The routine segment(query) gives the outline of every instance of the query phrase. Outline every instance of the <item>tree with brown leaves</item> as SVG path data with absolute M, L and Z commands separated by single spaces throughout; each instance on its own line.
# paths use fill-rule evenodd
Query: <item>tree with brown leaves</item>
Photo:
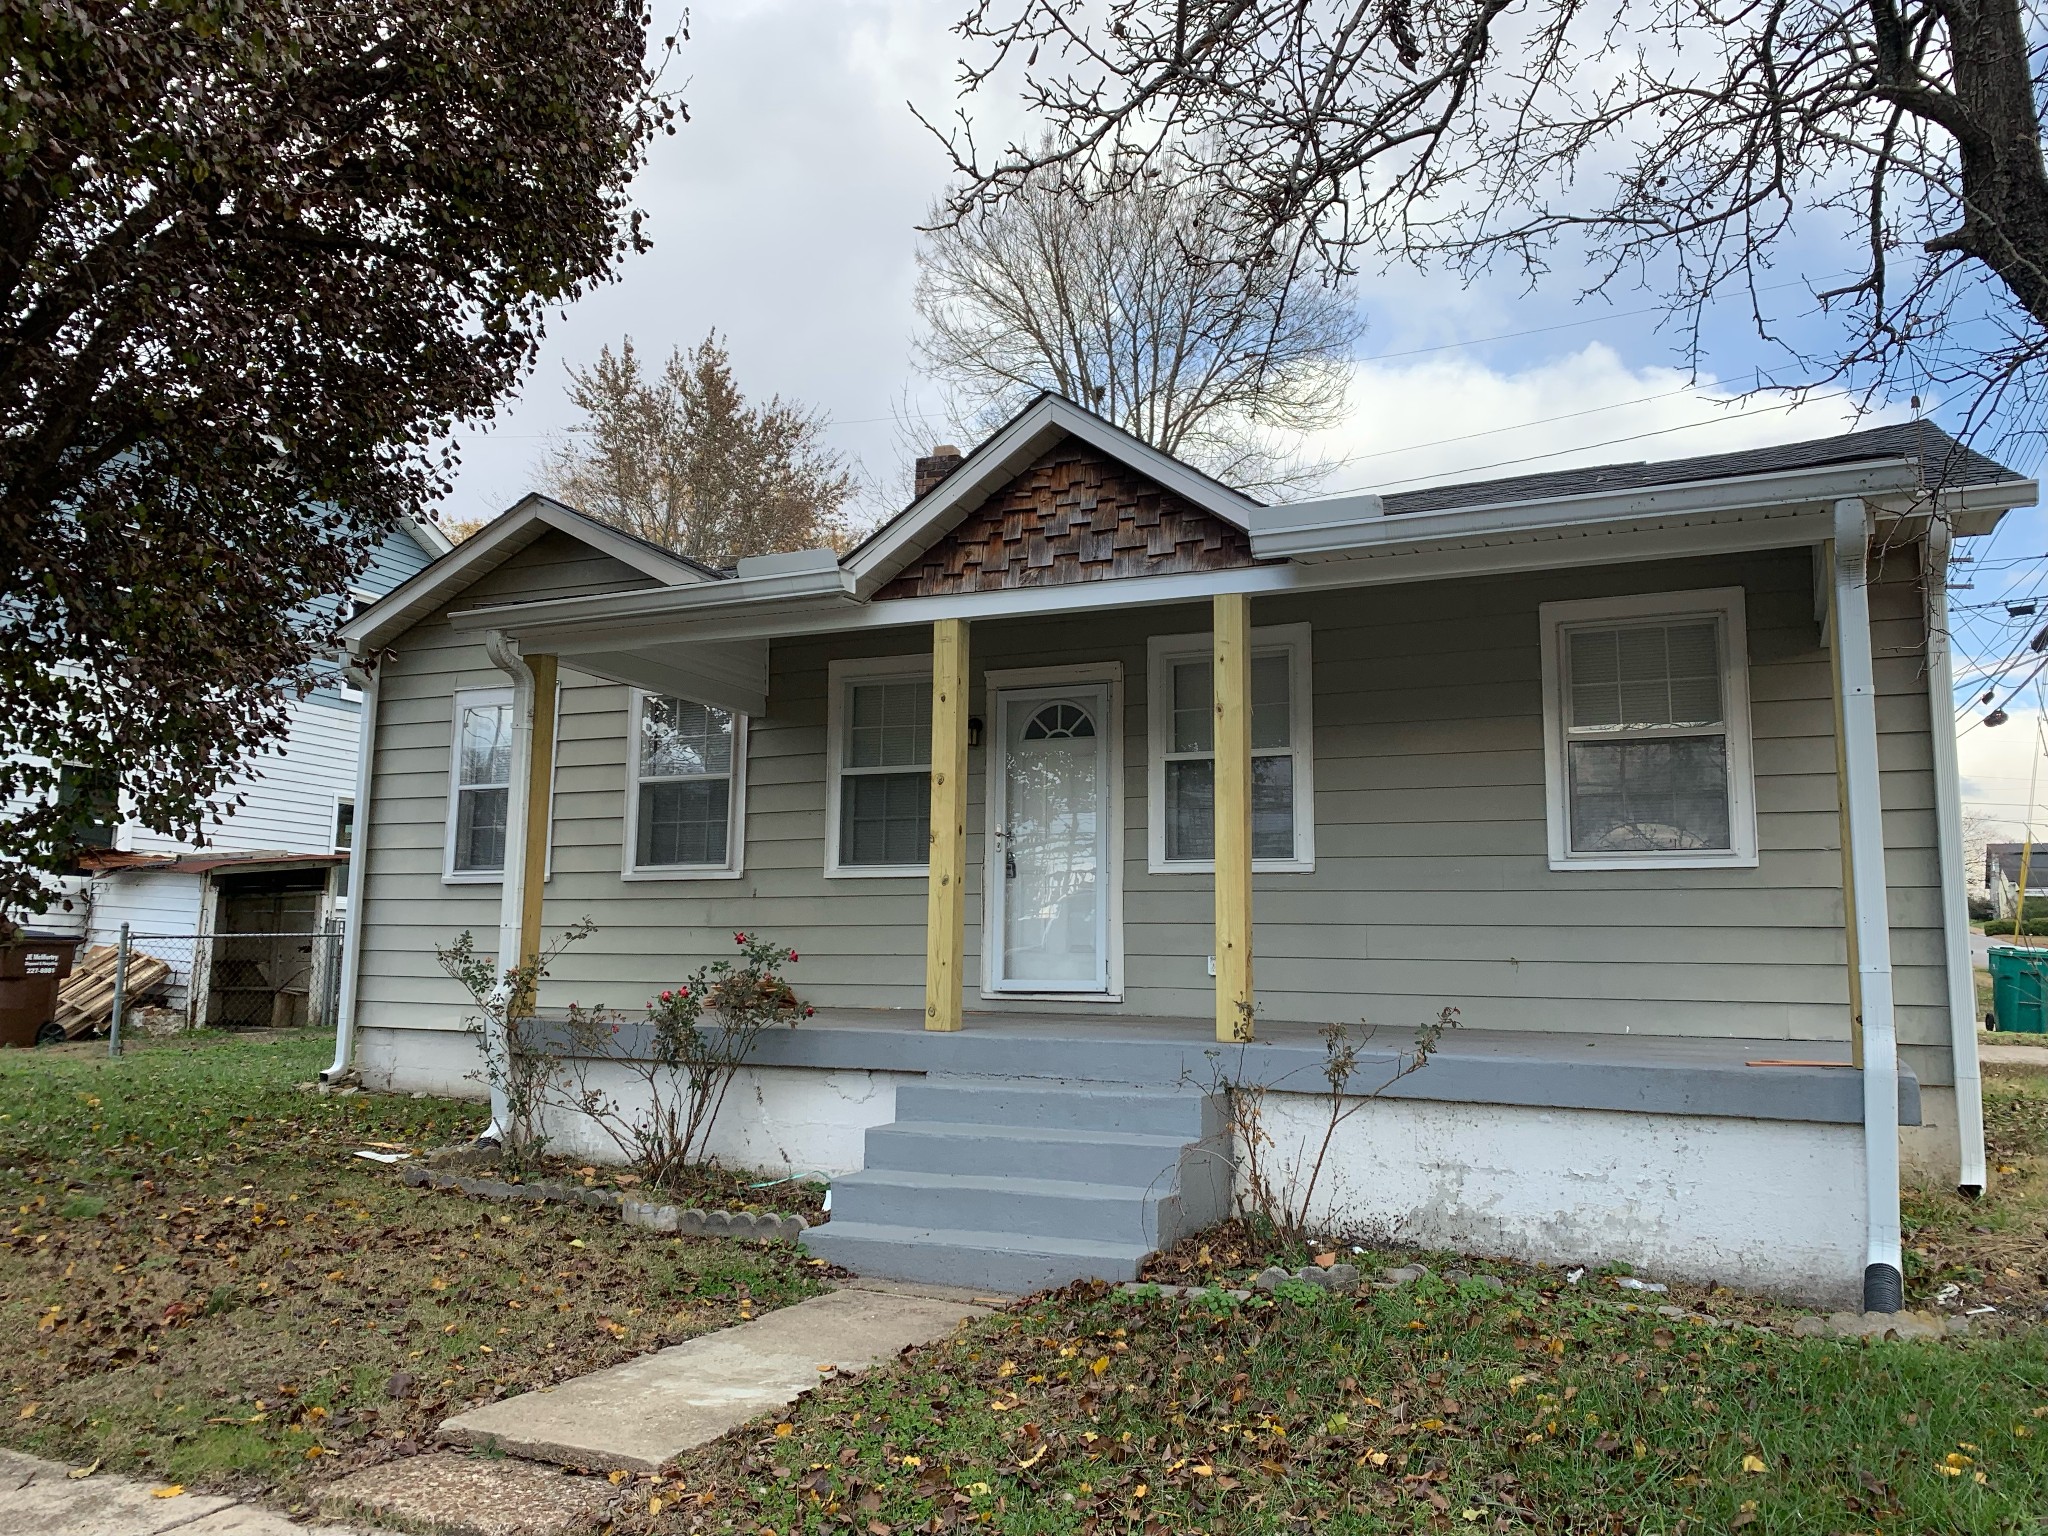
M 728 566 L 741 556 L 838 545 L 847 538 L 846 506 L 858 485 L 845 457 L 824 445 L 828 419 L 810 407 L 775 396 L 760 405 L 749 404 L 734 378 L 727 350 L 714 330 L 696 349 L 674 351 L 658 376 L 649 378 L 629 337 L 616 353 L 606 346 L 591 367 L 571 370 L 570 397 L 585 419 L 556 445 L 542 473 L 551 490 L 575 509 L 706 565 Z

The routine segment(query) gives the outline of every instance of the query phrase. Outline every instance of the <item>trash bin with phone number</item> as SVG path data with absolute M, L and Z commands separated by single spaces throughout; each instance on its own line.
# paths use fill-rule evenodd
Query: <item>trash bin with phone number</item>
M 61 983 L 70 974 L 80 939 L 20 932 L 0 939 L 0 1047 L 33 1047 L 46 1026 L 54 1026 Z

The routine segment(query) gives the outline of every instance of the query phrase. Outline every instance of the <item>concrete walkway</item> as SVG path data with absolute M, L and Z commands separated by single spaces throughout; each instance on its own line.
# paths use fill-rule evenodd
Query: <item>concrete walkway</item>
M 650 1471 L 760 1415 L 783 1409 L 833 1374 L 854 1374 L 891 1360 L 904 1348 L 942 1338 L 1002 1299 L 940 1289 L 862 1282 L 560 1385 L 485 1405 L 443 1422 L 442 1437 L 456 1444 L 491 1445 L 508 1454 L 590 1471 Z
M 1978 1052 L 1980 1063 L 2025 1066 L 2048 1070 L 2048 1048 L 2040 1045 L 2019 1045 L 1979 1043 Z
M 104 1473 L 73 1480 L 66 1465 L 0 1450 L 0 1536 L 198 1536 L 369 1536 L 355 1527 L 301 1525 L 279 1513 L 226 1496 L 191 1494 L 158 1499 L 151 1484 Z

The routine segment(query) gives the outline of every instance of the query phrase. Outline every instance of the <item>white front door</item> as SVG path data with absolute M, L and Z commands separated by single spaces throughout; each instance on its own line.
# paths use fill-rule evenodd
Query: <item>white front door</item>
M 996 693 L 994 743 L 989 778 L 993 833 L 989 853 L 991 991 L 1105 993 L 1109 990 L 1111 816 L 1110 793 L 1111 686 L 1094 683 L 1001 689 Z

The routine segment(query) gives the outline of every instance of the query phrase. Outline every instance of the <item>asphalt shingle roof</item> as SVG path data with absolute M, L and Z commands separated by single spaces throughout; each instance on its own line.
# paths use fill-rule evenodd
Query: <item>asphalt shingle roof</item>
M 1494 480 L 1461 482 L 1387 494 L 1382 498 L 1385 513 L 1395 514 L 1553 498 L 1776 473 L 1869 461 L 1908 458 L 1920 463 L 1923 488 L 1930 489 L 2024 479 L 2021 475 L 1961 444 L 1930 422 L 1905 422 L 1827 438 L 1728 453 L 1654 462 L 1641 461 L 1547 472 Z

